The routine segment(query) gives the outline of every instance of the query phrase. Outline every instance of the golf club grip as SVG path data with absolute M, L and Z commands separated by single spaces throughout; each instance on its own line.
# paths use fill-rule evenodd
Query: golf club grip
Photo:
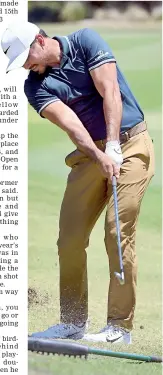
M 117 186 L 117 181 L 115 176 L 113 174 L 112 181 L 112 186 Z
M 88 347 L 83 345 L 68 342 L 56 340 L 36 339 L 37 338 L 28 337 L 28 350 L 31 351 L 40 352 L 44 352 L 54 354 L 74 356 L 83 356 L 87 357 L 88 355 Z

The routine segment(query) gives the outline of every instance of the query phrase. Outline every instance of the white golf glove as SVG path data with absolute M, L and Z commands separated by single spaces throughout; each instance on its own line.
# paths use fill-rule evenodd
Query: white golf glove
M 123 157 L 120 145 L 118 141 L 108 141 L 106 144 L 105 154 L 106 154 L 120 167 L 123 162 Z

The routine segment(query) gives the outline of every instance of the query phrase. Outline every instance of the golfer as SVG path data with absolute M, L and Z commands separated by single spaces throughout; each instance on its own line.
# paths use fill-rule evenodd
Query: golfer
M 118 65 L 116 59 L 109 46 L 96 31 L 87 28 L 77 31 L 67 36 L 60 36 L 48 37 L 45 32 L 32 23 L 25 22 L 11 25 L 4 33 L 2 37 L 2 48 L 9 60 L 7 71 L 22 67 L 30 71 L 24 87 L 29 102 L 42 118 L 47 119 L 65 131 L 77 148 L 66 157 L 66 165 L 71 168 L 60 212 L 58 247 L 60 270 L 60 324 L 56 324 L 43 332 L 33 333 L 33 336 L 43 338 L 64 338 L 79 339 L 83 338 L 96 341 L 118 342 L 131 343 L 131 338 L 136 300 L 137 264 L 135 245 L 136 228 L 142 199 L 149 183 L 154 173 L 154 160 L 153 145 L 147 130 L 143 112 L 138 103 Z M 106 206 L 107 208 L 105 223 L 105 246 L 109 261 L 110 281 L 108 293 L 107 314 L 107 325 L 101 331 L 86 335 L 88 312 L 87 257 L 87 249 L 91 232 L 97 220 Z M 117 178 L 117 189 L 125 283 L 121 286 L 114 273 L 119 270 L 119 261 L 116 238 L 116 231 L 113 196 L 111 183 L 113 175 Z

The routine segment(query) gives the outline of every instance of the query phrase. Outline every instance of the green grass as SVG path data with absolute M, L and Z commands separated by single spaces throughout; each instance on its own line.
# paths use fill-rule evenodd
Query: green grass
M 133 344 L 127 348 L 123 345 L 110 347 L 115 350 L 147 354 L 161 355 L 161 227 L 161 34 L 161 30 L 127 31 L 109 31 L 102 29 L 101 34 L 110 44 L 113 49 L 119 64 L 126 76 L 132 89 L 144 110 L 148 124 L 150 134 L 154 140 L 156 161 L 156 172 L 143 201 L 137 234 L 137 250 L 139 263 L 136 312 L 135 317 L 135 327 L 133 331 Z M 41 118 L 29 107 L 29 287 L 36 289 L 38 301 L 29 308 L 29 332 L 45 329 L 50 325 L 58 322 L 59 316 L 58 280 L 59 274 L 56 242 L 58 233 L 58 221 L 60 206 L 69 170 L 64 164 L 64 157 L 75 148 L 62 131 L 47 121 Z M 41 374 L 80 375 L 114 374 L 118 375 L 161 374 L 161 366 L 157 364 L 137 363 L 133 361 L 90 356 L 88 361 L 77 359 L 57 357 L 44 357 L 34 354 L 29 354 L 29 375 Z M 93 231 L 88 252 L 89 288 L 89 302 L 90 330 L 95 331 L 105 324 L 108 281 L 108 266 L 103 241 L 104 214 L 102 214 Z M 72 28 L 59 30 L 58 26 L 58 33 L 63 35 L 74 30 Z M 48 26 L 50 35 L 53 35 L 52 26 Z M 145 329 L 139 329 L 142 324 Z

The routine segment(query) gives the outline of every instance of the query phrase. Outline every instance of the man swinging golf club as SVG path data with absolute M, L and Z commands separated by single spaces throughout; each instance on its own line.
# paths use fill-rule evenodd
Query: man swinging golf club
M 60 270 L 60 308 L 61 312 L 60 323 L 49 328 L 43 332 L 34 333 L 32 336 L 40 338 L 71 338 L 78 339 L 85 338 L 96 341 L 121 342 L 130 343 L 136 300 L 136 290 L 137 268 L 135 244 L 136 227 L 142 199 L 150 180 L 154 173 L 154 158 L 152 141 L 148 133 L 144 115 L 125 79 L 108 44 L 104 41 L 98 33 L 88 28 L 82 29 L 67 36 L 59 36 L 49 37 L 35 25 L 27 22 L 11 25 L 4 33 L 2 37 L 2 48 L 9 60 L 7 71 L 22 67 L 31 71 L 25 83 L 25 93 L 29 102 L 42 118 L 47 119 L 64 130 L 78 148 L 66 157 L 66 164 L 71 168 L 60 212 L 58 247 Z M 95 223 L 106 206 L 107 210 L 105 222 L 105 245 L 109 261 L 110 279 L 107 310 L 107 325 L 98 333 L 84 336 L 87 324 L 88 314 L 87 261 L 86 249 L 89 244 L 89 238 Z M 113 196 L 111 183 L 113 175 L 116 177 L 120 228 L 125 283 L 121 286 L 115 274 L 119 269 Z

